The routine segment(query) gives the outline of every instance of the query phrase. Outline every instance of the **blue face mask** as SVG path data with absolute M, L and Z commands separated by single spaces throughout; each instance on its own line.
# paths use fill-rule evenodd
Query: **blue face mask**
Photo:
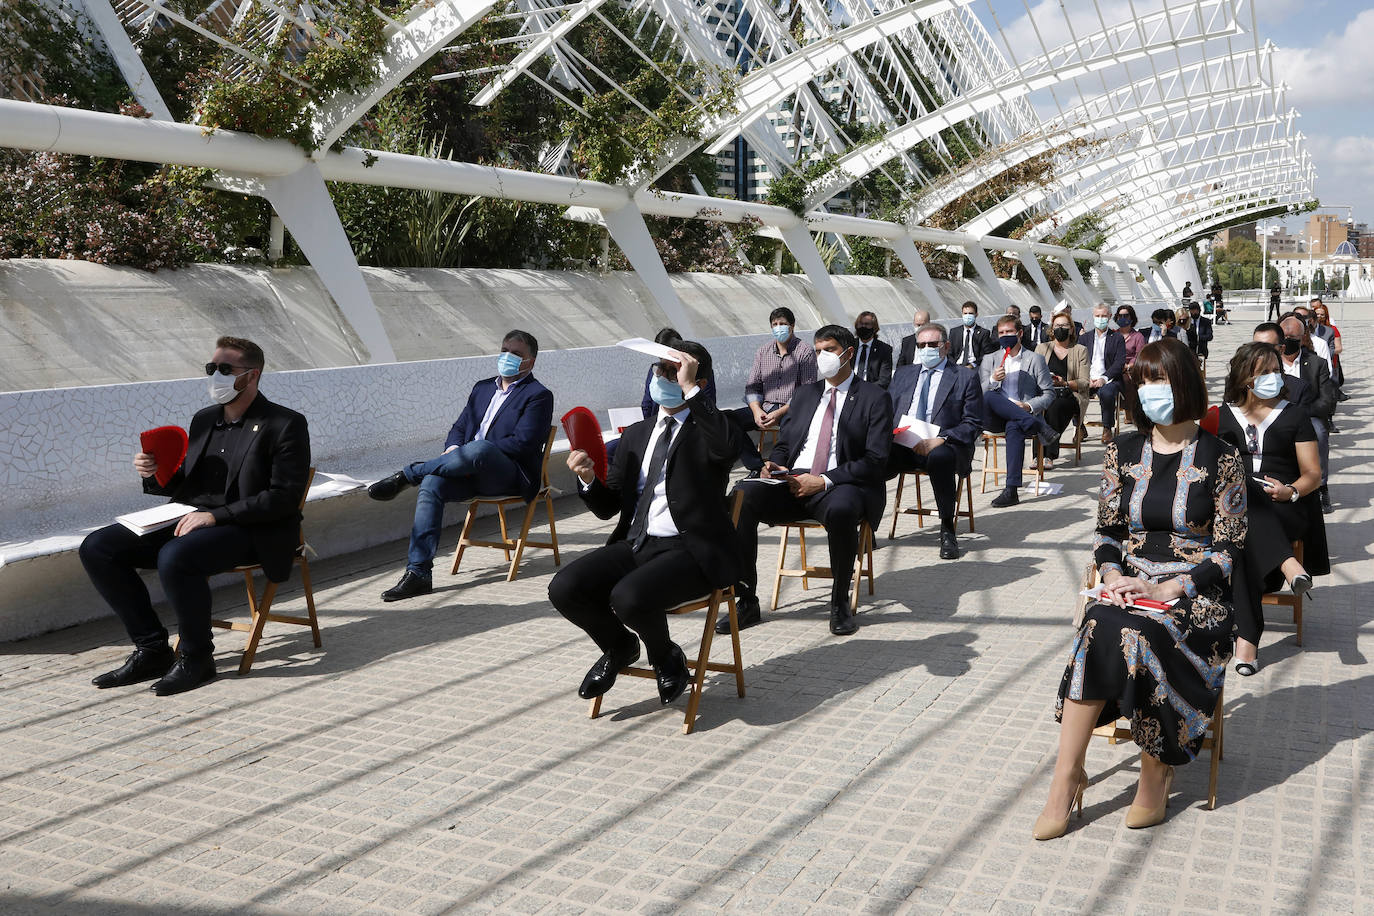
M 1129 315 L 1121 315 L 1116 319 L 1119 327 L 1124 328 L 1130 327 L 1132 323 Z
M 962 316 L 962 320 L 965 327 L 972 327 L 976 321 L 976 314 L 968 313 L 964 313 Z
M 682 389 L 676 382 L 654 374 L 650 380 L 649 393 L 652 400 L 660 406 L 671 409 L 682 405 L 685 401 Z
M 999 336 L 998 341 L 1000 347 L 1004 350 L 1010 350 L 1018 344 L 1020 339 L 1016 334 L 1005 334 Z
M 1154 383 L 1142 385 L 1138 389 L 1138 397 L 1143 411 L 1151 422 L 1158 425 L 1169 425 L 1173 423 L 1174 407 L 1174 400 L 1172 386 L 1168 383 Z
M 1094 327 L 1099 331 L 1108 329 L 1109 319 L 1105 316 L 1094 316 Z
M 780 324 L 771 326 L 771 332 L 778 343 L 785 343 L 792 338 L 792 329 L 790 325 L 784 324 Z
M 1252 387 L 1257 397 L 1264 399 L 1276 398 L 1283 389 L 1284 379 L 1282 374 L 1276 372 L 1263 374 L 1255 377 Z
M 518 355 L 508 352 L 501 352 L 497 358 L 497 371 L 499 375 L 505 378 L 510 378 L 519 374 L 521 369 L 522 360 Z
M 932 369 L 939 364 L 944 357 L 939 347 L 924 347 L 918 349 L 918 356 L 922 365 L 928 369 Z

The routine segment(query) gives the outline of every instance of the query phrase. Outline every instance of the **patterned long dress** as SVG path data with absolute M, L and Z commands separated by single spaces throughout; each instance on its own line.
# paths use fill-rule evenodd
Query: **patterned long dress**
M 1074 641 L 1056 704 L 1056 719 L 1062 718 L 1064 699 L 1106 701 L 1097 725 L 1104 725 L 1123 715 L 1130 720 L 1133 740 L 1146 752 L 1168 764 L 1185 764 L 1195 757 L 1210 722 L 1232 652 L 1233 616 L 1228 578 L 1246 535 L 1246 482 L 1237 450 L 1202 430 L 1180 452 L 1156 455 L 1146 434 L 1132 433 L 1119 436 L 1106 448 L 1093 556 L 1103 574 L 1112 569 L 1155 582 L 1180 578 L 1186 595 L 1167 611 L 1125 608 L 1099 603 L 1090 605 Z

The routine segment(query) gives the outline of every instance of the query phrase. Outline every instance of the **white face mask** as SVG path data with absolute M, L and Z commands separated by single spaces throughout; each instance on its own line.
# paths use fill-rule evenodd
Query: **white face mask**
M 227 375 L 217 372 L 209 377 L 208 388 L 209 397 L 213 403 L 224 405 L 233 401 L 242 392 L 234 388 L 238 377 L 231 375 Z
M 828 380 L 834 377 L 840 370 L 845 362 L 840 355 L 827 350 L 817 351 L 817 371 L 820 378 Z

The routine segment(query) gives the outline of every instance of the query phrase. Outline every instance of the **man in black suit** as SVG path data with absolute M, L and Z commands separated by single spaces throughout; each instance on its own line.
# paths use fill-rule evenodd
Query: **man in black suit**
M 1105 444 L 1111 440 L 1116 422 L 1117 400 L 1121 392 L 1126 359 L 1126 348 L 1125 339 L 1111 327 L 1111 311 L 1104 303 L 1098 303 L 1093 310 L 1093 329 L 1078 338 L 1087 351 L 1089 365 L 1090 391 L 1099 400 L 1103 429 L 1102 440 Z
M 1333 512 L 1327 487 L 1329 470 L 1329 446 L 1330 424 L 1337 404 L 1337 390 L 1325 360 L 1314 352 L 1304 319 L 1291 311 L 1282 317 L 1278 324 L 1284 339 L 1278 344 L 1283 361 L 1282 370 L 1285 375 L 1302 379 L 1310 390 L 1306 403 L 1299 402 L 1310 414 L 1318 444 L 1322 473 L 1322 482 L 1318 494 L 1323 513 Z M 1259 341 L 1259 329 L 1272 327 L 1266 324 L 1257 328 L 1255 339 Z M 1263 339 L 1270 342 L 1267 334 Z
M 1034 351 L 1038 346 L 1051 338 L 1050 328 L 1042 319 L 1042 308 L 1037 305 L 1033 305 L 1028 309 L 1029 321 L 1025 326 L 1022 333 L 1023 348 Z
M 917 335 L 922 328 L 930 323 L 930 315 L 928 311 L 919 309 L 914 312 L 913 319 L 913 333 L 902 336 L 896 367 L 913 364 L 915 360 L 916 342 Z
M 1189 306 L 1191 327 L 1189 331 L 1189 336 L 1195 339 L 1196 344 L 1195 351 L 1200 358 L 1205 360 L 1209 355 L 1209 343 L 1214 337 L 1213 323 L 1211 319 L 1203 315 L 1201 305 L 1195 302 Z
M 158 679 L 151 688 L 159 697 L 191 690 L 216 678 L 210 617 L 212 599 L 207 577 L 243 565 L 261 564 L 271 582 L 287 580 L 299 542 L 300 508 L 310 465 L 309 433 L 304 416 L 271 402 L 257 390 L 265 362 L 261 348 L 250 340 L 221 336 L 206 368 L 212 405 L 197 412 L 190 423 L 187 456 L 165 486 L 156 483 L 157 459 L 141 451 L 132 460 L 146 493 L 166 496 L 197 509 L 181 517 L 175 526 L 139 535 L 117 523 L 93 532 L 82 543 L 79 556 L 95 588 L 123 622 L 136 648 L 123 665 L 92 680 L 101 689 Z M 157 569 L 167 600 L 177 617 L 180 645 L 175 655 L 137 569 Z
M 774 524 L 810 519 L 819 520 L 826 529 L 833 578 L 830 629 L 834 635 L 849 635 L 857 631 L 849 595 L 859 543 L 859 525 L 865 518 L 876 529 L 885 503 L 885 472 L 892 441 L 892 408 L 884 389 L 856 378 L 851 367 L 858 340 L 848 328 L 830 324 L 814 332 L 819 381 L 796 389 L 769 460 L 765 464 L 762 477 L 785 480 L 785 484 L 746 483 L 738 530 L 741 554 L 740 627 L 751 626 L 762 620 L 757 596 L 757 528 L 760 521 Z
M 974 446 L 982 432 L 983 399 L 979 377 L 974 371 L 956 366 L 947 359 L 948 339 L 946 328 L 939 325 L 928 325 L 917 334 L 920 365 L 899 368 L 888 391 L 896 423 L 906 416 L 939 426 L 939 436 L 924 439 L 910 447 L 893 443 L 887 469 L 888 478 L 896 477 L 899 473 L 920 470 L 926 472 L 932 484 L 941 525 L 940 554 L 941 559 L 956 559 L 959 555 L 955 527 L 957 478 L 970 475 Z
M 872 383 L 886 390 L 891 380 L 893 371 L 893 351 L 891 346 L 877 337 L 879 326 L 876 314 L 871 311 L 863 311 L 855 321 L 855 330 L 859 343 L 855 361 L 855 373 L 864 381 Z
M 681 648 L 671 641 L 665 611 L 737 580 L 740 566 L 725 493 L 729 472 L 740 452 L 742 433 L 702 392 L 711 371 L 711 356 L 698 342 L 680 341 L 673 346 L 678 363 L 666 360 L 656 365 L 650 391 L 660 408 L 657 414 L 625 430 L 604 483 L 595 476 L 592 461 L 584 451 L 574 449 L 566 463 L 580 478 L 579 493 L 595 515 L 605 520 L 619 512 L 619 521 L 607 544 L 558 571 L 549 587 L 550 600 L 559 612 L 591 637 L 603 653 L 582 681 L 578 695 L 587 700 L 602 695 L 612 687 L 620 670 L 640 658 L 640 639 L 654 668 L 660 700 L 665 706 L 681 695 L 691 678 Z
M 986 355 L 995 351 L 997 346 L 990 332 L 977 324 L 978 306 L 974 301 L 967 301 L 961 306 L 962 318 L 962 326 L 955 329 L 951 336 L 949 358 L 958 365 L 977 370 Z

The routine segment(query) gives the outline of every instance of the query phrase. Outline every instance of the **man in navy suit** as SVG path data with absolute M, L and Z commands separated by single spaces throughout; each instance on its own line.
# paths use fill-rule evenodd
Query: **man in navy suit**
M 991 502 L 992 507 L 1000 508 L 1018 504 L 1026 439 L 1033 435 L 1048 445 L 1058 440 L 1059 434 L 1040 416 L 1054 399 L 1052 378 L 1045 357 L 1022 348 L 1020 321 L 1011 316 L 1002 316 L 996 325 L 998 350 L 985 356 L 980 367 L 980 380 L 984 395 L 984 425 L 986 429 L 1004 432 L 1006 441 L 1006 485 L 1004 491 Z
M 538 341 L 526 331 L 512 330 L 505 336 L 497 363 L 498 375 L 475 384 L 462 413 L 451 429 L 442 454 L 428 461 L 416 462 L 369 487 L 370 498 L 389 501 L 409 485 L 419 487 L 406 569 L 396 585 L 382 593 L 383 600 L 391 602 L 429 593 L 445 503 L 481 496 L 519 495 L 531 500 L 540 487 L 543 455 L 552 419 L 554 395 L 533 377 L 532 371 L 538 352 Z
M 959 555 L 954 528 L 956 506 L 957 478 L 970 475 L 974 446 L 982 431 L 983 400 L 978 375 L 971 370 L 956 366 L 948 360 L 948 338 L 946 329 L 940 325 L 927 325 L 918 332 L 916 344 L 918 364 L 898 369 L 888 390 L 894 418 L 910 417 L 939 426 L 939 436 L 924 439 L 911 447 L 893 443 L 886 473 L 890 479 L 902 472 L 925 471 L 931 481 L 941 523 L 940 554 L 941 559 L 956 559 Z
M 1096 395 L 1100 404 L 1103 429 L 1102 440 L 1105 444 L 1111 440 L 1116 419 L 1117 401 L 1121 391 L 1126 358 L 1126 347 L 1124 337 L 1110 329 L 1111 311 L 1105 304 L 1099 303 L 1093 308 L 1093 327 L 1091 331 L 1080 336 L 1078 342 L 1086 348 L 1089 364 L 1090 392 Z
M 654 365 L 650 391 L 658 409 L 652 417 L 626 428 L 604 482 L 596 477 L 591 459 L 581 450 L 571 452 L 566 463 L 580 478 L 579 494 L 598 518 L 620 517 L 608 543 L 572 562 L 555 575 L 548 589 L 551 602 L 564 617 L 587 633 L 603 653 L 582 680 L 578 695 L 588 700 L 602 695 L 612 687 L 620 670 L 639 659 L 641 640 L 655 671 L 661 704 L 669 704 L 681 694 L 691 679 L 683 653 L 670 637 L 666 610 L 734 583 L 738 576 L 738 557 L 725 493 L 730 470 L 738 457 L 745 433 L 705 395 L 705 382 L 712 377 L 710 355 L 700 343 L 679 340 L 671 344 L 675 357 Z
M 833 576 L 830 629 L 834 635 L 849 635 L 857 631 L 849 595 L 859 544 L 859 524 L 866 519 L 876 529 L 885 503 L 885 473 L 892 441 L 892 407 L 885 391 L 876 385 L 860 380 L 852 370 L 858 340 L 849 328 L 829 324 L 814 332 L 818 381 L 796 389 L 780 429 L 778 440 L 760 476 L 785 480 L 785 484 L 746 483 L 738 528 L 741 556 L 740 627 L 751 626 L 762 620 L 757 596 L 757 527 L 760 522 L 775 524 L 815 518 L 825 527 Z

